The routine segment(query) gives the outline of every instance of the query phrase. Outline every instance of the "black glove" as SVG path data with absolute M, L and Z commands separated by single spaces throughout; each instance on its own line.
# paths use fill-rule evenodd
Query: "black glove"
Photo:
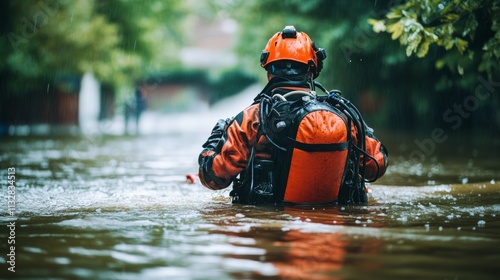
M 229 119 L 220 119 L 216 124 L 212 130 L 211 134 L 207 140 L 202 146 L 203 148 L 207 150 L 217 151 L 222 147 L 218 147 L 219 143 L 223 144 L 224 142 L 224 135 L 225 130 L 229 124 L 231 119 L 227 118 Z

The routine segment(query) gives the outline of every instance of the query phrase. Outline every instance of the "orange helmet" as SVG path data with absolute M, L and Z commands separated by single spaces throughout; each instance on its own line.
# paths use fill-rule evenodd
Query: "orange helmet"
M 269 66 L 278 61 L 291 61 L 300 63 L 308 68 L 308 72 L 312 72 L 315 79 L 319 74 L 323 65 L 322 61 L 326 58 L 326 54 L 325 50 L 321 48 L 317 48 L 308 35 L 304 32 L 297 32 L 294 26 L 286 26 L 281 32 L 277 32 L 268 42 L 265 48 L 262 52 L 260 60 L 262 67 L 269 71 Z

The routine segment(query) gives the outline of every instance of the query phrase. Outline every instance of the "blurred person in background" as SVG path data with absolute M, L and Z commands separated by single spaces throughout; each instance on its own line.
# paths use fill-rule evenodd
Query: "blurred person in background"
M 142 113 L 146 108 L 146 102 L 143 96 L 142 92 L 139 87 L 136 87 L 133 98 L 124 104 L 124 110 L 125 132 L 125 134 L 130 134 L 129 125 L 129 121 L 132 117 L 135 125 L 135 134 L 139 134 L 139 125 L 140 117 Z

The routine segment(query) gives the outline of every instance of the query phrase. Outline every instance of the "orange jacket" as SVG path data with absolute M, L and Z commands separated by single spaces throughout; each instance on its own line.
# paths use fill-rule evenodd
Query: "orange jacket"
M 241 111 L 225 128 L 226 136 L 221 138 L 216 149 L 205 148 L 201 153 L 199 159 L 200 168 L 199 175 L 201 183 L 208 188 L 214 190 L 223 189 L 229 186 L 233 179 L 246 168 L 249 160 L 252 147 L 255 147 L 255 151 L 256 155 L 262 158 L 269 158 L 270 156 L 268 152 L 271 145 L 265 136 L 261 136 L 257 140 L 260 125 L 259 110 L 259 104 L 254 104 Z M 380 141 L 376 139 L 373 135 L 365 135 L 366 152 L 376 160 L 380 169 L 378 173 L 379 177 L 383 175 L 387 167 L 387 153 L 385 148 Z M 377 164 L 372 160 L 367 159 L 365 170 L 365 178 L 369 180 L 376 179 L 377 173 Z M 353 135 L 356 135 L 356 131 L 353 127 Z

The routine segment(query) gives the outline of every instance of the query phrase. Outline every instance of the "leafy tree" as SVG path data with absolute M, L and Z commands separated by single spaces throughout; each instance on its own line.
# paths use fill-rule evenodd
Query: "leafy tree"
M 39 87 L 36 82 L 45 81 L 53 81 L 59 75 L 80 75 L 91 70 L 102 82 L 119 86 L 124 85 L 162 65 L 176 63 L 175 49 L 183 37 L 181 31 L 184 27 L 182 18 L 188 10 L 182 2 L 172 0 L 168 1 L 152 0 L 141 2 L 137 1 L 119 0 L 100 1 L 90 0 L 22 1 L 5 0 L 0 4 L 3 15 L 0 20 L 2 24 L 0 42 L 0 78 L 4 91 L 13 92 L 20 92 Z
M 498 77 L 499 71 L 498 67 L 500 60 L 500 2 L 493 0 L 428 0 L 424 1 L 416 0 L 411 0 L 394 7 L 387 13 L 383 19 L 370 19 L 369 22 L 375 32 L 389 32 L 393 40 L 398 39 L 401 45 L 406 46 L 406 56 L 416 55 L 421 58 L 427 55 L 432 44 L 442 47 L 448 51 L 444 57 L 436 61 L 436 67 L 441 68 L 448 66 L 451 71 L 455 71 L 462 75 L 466 72 L 475 72 L 475 67 L 481 72 L 485 72 L 489 78 Z

